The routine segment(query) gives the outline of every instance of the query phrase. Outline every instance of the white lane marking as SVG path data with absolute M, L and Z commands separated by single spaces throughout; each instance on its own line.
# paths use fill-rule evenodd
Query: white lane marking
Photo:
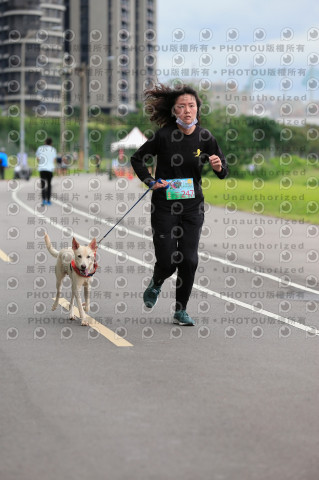
M 238 268 L 253 274 L 262 276 L 271 280 L 276 281 L 280 284 L 293 287 L 309 292 L 319 295 L 319 291 L 310 288 L 290 281 L 288 283 L 279 277 L 269 274 L 263 272 L 259 272 L 255 269 L 238 264 L 235 264 L 227 260 L 222 259 L 211 255 L 206 253 L 199 253 L 200 256 L 207 258 L 207 257 L 212 260 L 227 265 Z
M 206 259 L 208 258 L 213 261 L 217 262 L 243 270 L 253 274 L 261 276 L 269 279 L 270 280 L 278 282 L 280 285 L 293 287 L 308 292 L 319 295 L 319 291 L 294 282 L 287 282 L 281 278 L 264 272 L 259 272 L 252 268 L 242 265 L 233 263 L 227 260 L 203 252 L 199 252 L 199 256 Z M 104 219 L 88 213 L 82 210 L 78 209 L 72 206 L 72 210 L 73 212 L 98 222 L 112 227 L 115 224 Z M 115 229 L 121 231 L 125 230 L 131 235 L 144 239 L 151 239 L 151 237 L 137 232 L 126 227 L 116 226 Z M 52 201 L 58 205 L 62 206 L 65 204 L 59 200 L 54 200 Z
M 257 308 L 252 305 L 233 299 L 231 299 L 226 296 L 213 291 L 195 284 L 193 286 L 199 290 L 207 294 L 237 305 L 263 315 L 267 316 L 276 320 L 282 322 L 299 329 L 315 335 L 319 335 L 319 330 L 311 326 L 307 326 L 297 322 L 281 316 L 263 309 Z
M 235 304 L 252 311 L 264 314 L 265 315 L 304 331 L 308 332 L 315 335 L 319 335 L 319 331 L 314 327 L 304 325 L 268 311 L 259 309 L 249 304 L 224 296 L 217 292 L 208 289 L 194 283 L 194 288 L 205 293 L 225 301 Z M 50 218 L 46 217 L 42 214 L 35 211 L 26 205 L 17 197 L 16 192 L 12 192 L 12 197 L 20 206 L 28 211 L 33 215 L 35 215 L 44 220 L 45 222 L 62 231 L 68 231 L 67 228 L 53 222 Z M 132 256 L 125 255 L 126 259 L 152 270 L 153 266 Z M 111 248 L 100 245 L 99 248 L 117 256 L 122 256 L 123 253 Z M 77 238 L 85 242 L 89 243 L 90 239 L 79 234 L 75 234 Z
M 113 227 L 116 222 L 113 223 L 106 220 L 78 209 L 72 205 L 72 212 L 86 217 L 92 220 L 97 221 L 102 224 L 104 224 L 110 227 Z M 121 231 L 127 231 L 129 234 L 134 235 L 139 238 L 145 239 L 146 238 L 152 238 L 142 234 L 138 233 L 138 232 L 125 228 L 122 226 L 117 226 L 113 229 Z M 56 203 L 56 204 L 61 206 L 65 205 L 65 203 L 60 201 L 61 200 L 53 199 L 52 202 Z
M 12 192 L 12 197 L 19 205 L 30 213 L 40 218 L 46 223 L 61 231 L 68 233 L 69 232 L 68 228 L 56 223 L 48 217 L 36 211 L 28 206 L 20 200 L 17 196 L 16 192 Z M 111 248 L 103 245 L 99 245 L 99 249 L 104 250 L 114 255 L 123 257 L 123 252 Z M 128 255 L 124 254 L 125 259 L 130 260 L 143 266 L 149 268 L 153 268 L 153 266 Z M 76 238 L 82 241 L 89 243 L 91 240 L 83 235 L 76 233 Z

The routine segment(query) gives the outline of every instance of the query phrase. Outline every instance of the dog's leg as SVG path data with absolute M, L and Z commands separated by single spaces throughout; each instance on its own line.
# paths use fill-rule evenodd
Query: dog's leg
M 86 317 L 82 304 L 80 292 L 80 289 L 76 289 L 75 292 L 75 298 L 76 298 L 79 311 L 81 320 L 81 325 L 88 326 L 89 324 L 88 320 L 86 320 Z
M 84 297 L 85 301 L 83 305 L 84 306 L 84 310 L 87 314 L 89 312 L 90 308 L 90 284 L 88 281 L 85 285 L 84 283 Z
M 56 310 L 56 309 L 59 304 L 59 300 L 61 296 L 61 289 L 63 277 L 57 276 L 56 281 L 56 290 L 57 288 L 56 297 L 52 307 L 52 311 Z
M 74 320 L 75 318 L 73 311 L 74 309 L 74 303 L 75 295 L 73 287 L 72 288 L 72 292 L 70 302 L 69 312 L 69 316 L 70 320 Z

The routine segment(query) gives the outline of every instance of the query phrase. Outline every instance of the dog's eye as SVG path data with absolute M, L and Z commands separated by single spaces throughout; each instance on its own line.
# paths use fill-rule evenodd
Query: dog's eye
M 92 257 L 90 255 L 86 257 L 88 258 L 88 259 Z
M 82 258 L 82 255 L 78 255 L 78 258 Z

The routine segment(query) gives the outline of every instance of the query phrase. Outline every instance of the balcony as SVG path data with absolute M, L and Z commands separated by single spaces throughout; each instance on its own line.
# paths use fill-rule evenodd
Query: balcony
M 31 16 L 37 16 L 41 17 L 43 14 L 44 13 L 40 10 L 21 9 L 17 10 L 9 10 L 3 13 L 2 15 L 3 17 L 12 16 L 17 16 L 21 15 L 26 16 L 26 15 Z
M 40 7 L 43 9 L 53 9 L 63 11 L 67 10 L 65 9 L 67 8 L 63 5 L 59 5 L 52 3 L 40 3 Z

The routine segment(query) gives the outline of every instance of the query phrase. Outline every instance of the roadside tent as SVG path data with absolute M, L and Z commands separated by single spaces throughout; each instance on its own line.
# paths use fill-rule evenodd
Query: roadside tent
M 114 152 L 118 150 L 133 149 L 137 149 L 147 141 L 147 137 L 140 131 L 138 127 L 134 127 L 128 135 L 120 141 L 111 143 L 111 152 Z

